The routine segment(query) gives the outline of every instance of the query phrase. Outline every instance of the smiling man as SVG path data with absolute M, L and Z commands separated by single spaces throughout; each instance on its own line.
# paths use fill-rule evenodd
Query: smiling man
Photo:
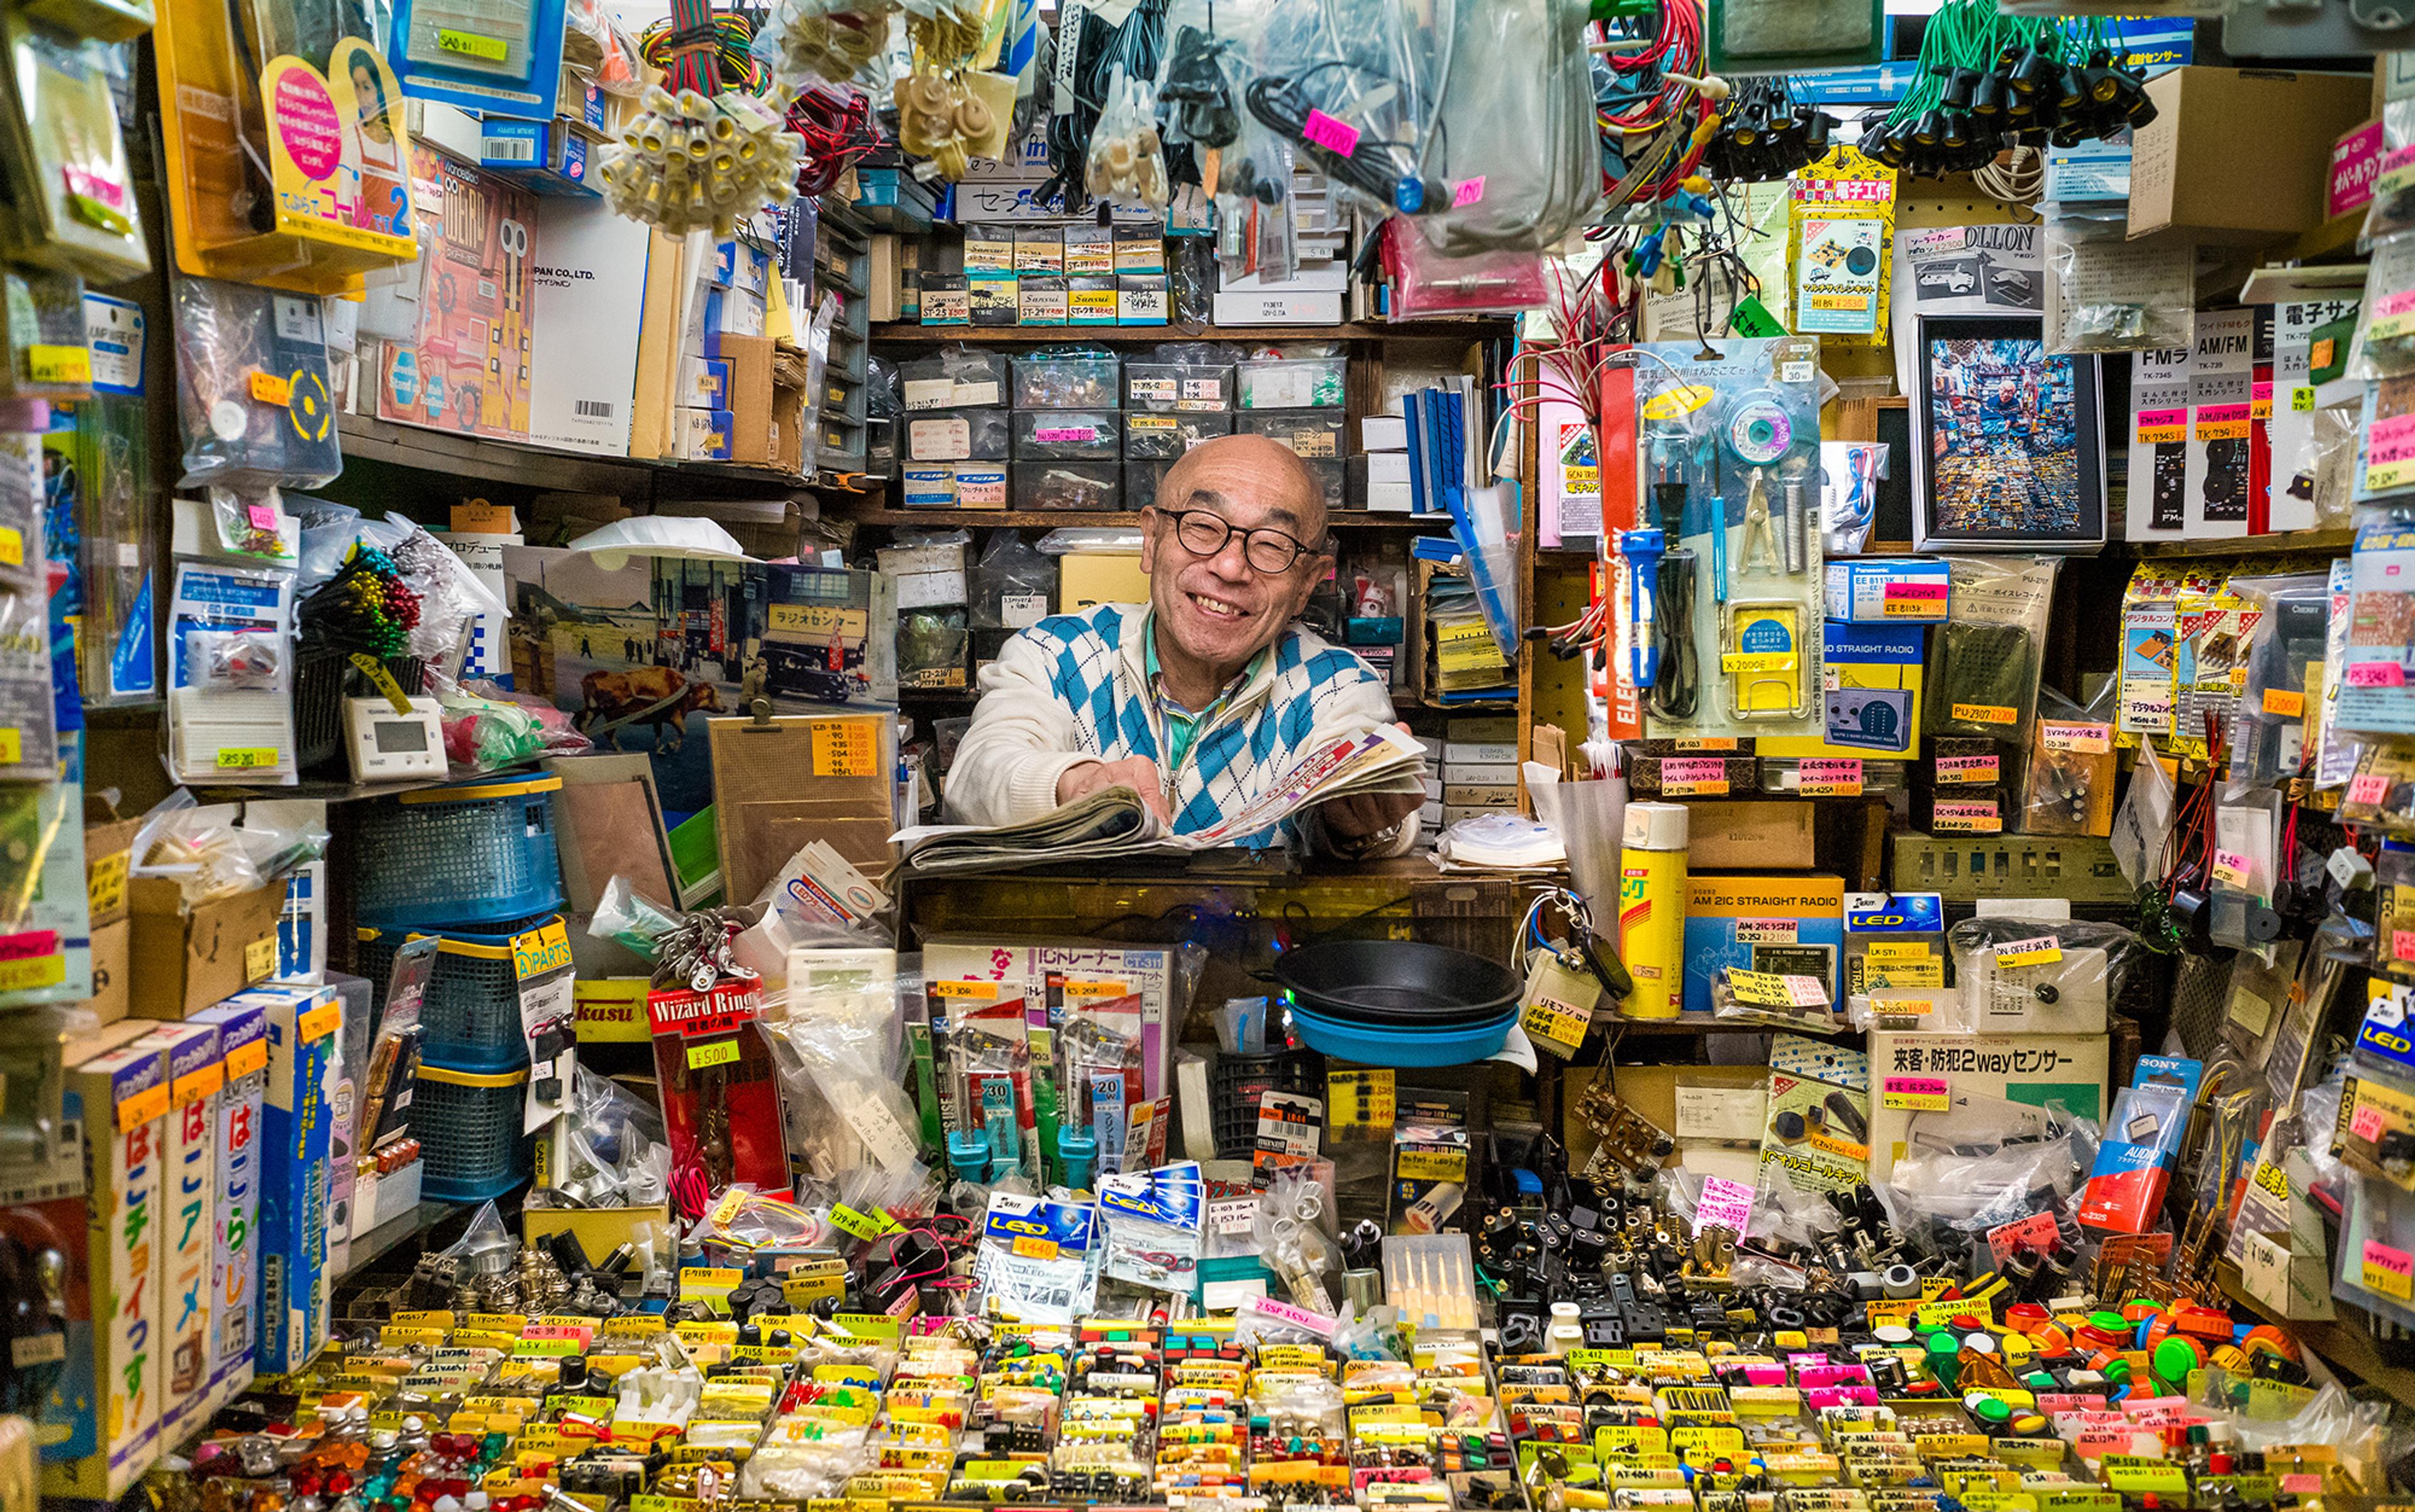
M 1178 834 L 1203 830 L 1271 788 L 1309 746 L 1393 721 L 1386 682 L 1349 651 L 1328 645 L 1294 621 L 1333 562 L 1320 483 L 1293 452 L 1268 438 L 1234 434 L 1192 448 L 1162 479 L 1158 504 L 1142 512 L 1143 566 L 1151 578 L 1149 606 L 1102 606 L 1049 618 L 1014 636 L 982 675 L 982 696 L 946 781 L 947 808 L 957 822 L 994 826 L 1026 820 L 1103 787 L 1130 787 Z M 1323 804 L 1307 815 L 1302 840 L 1351 858 L 1398 855 L 1413 844 L 1421 796 L 1358 794 Z M 1248 843 L 1272 844 L 1271 831 Z

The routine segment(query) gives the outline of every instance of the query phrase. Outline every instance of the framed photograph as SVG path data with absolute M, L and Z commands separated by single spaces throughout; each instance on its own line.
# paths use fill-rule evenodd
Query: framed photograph
M 1913 531 L 1915 549 L 2093 549 L 2106 542 L 2101 377 L 2097 357 L 2048 355 L 2044 350 L 2041 316 L 1925 317 L 1918 322 L 1918 388 L 1911 399 L 1914 426 Z

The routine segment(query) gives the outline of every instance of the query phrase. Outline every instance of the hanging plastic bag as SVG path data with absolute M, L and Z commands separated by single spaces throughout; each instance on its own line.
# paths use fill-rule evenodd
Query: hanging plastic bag
M 1091 136 L 1085 169 L 1085 187 L 1092 196 L 1120 204 L 1137 204 L 1162 211 L 1169 202 L 1170 190 L 1162 147 L 1155 121 L 1155 101 L 1146 79 L 1128 74 L 1119 63 L 1111 75 L 1104 110 Z
M 1404 320 L 1437 315 L 1492 311 L 1513 312 L 1542 306 L 1546 299 L 1541 255 L 1529 248 L 1499 248 L 1449 257 L 1434 249 L 1402 217 L 1395 217 L 1383 223 L 1382 256 L 1392 285 L 1391 318 Z
M 1588 8 L 1566 0 L 1451 0 L 1448 18 L 1432 28 L 1435 125 L 1423 142 L 1422 174 L 1448 193 L 1448 208 L 1429 207 L 1414 222 L 1431 247 L 1453 257 L 1489 248 L 1549 249 L 1596 218 L 1601 197 L 1601 153 L 1591 66 L 1585 44 Z M 1532 67 L 1504 68 L 1508 59 L 1529 60 Z

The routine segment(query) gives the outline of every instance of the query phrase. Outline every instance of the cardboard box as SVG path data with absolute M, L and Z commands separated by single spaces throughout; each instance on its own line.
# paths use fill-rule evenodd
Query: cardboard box
M 1816 978 L 1827 982 L 1833 998 L 1838 990 L 1843 940 L 1843 882 L 1837 876 L 1698 875 L 1689 876 L 1685 934 L 1685 1009 L 1689 1011 L 1710 1011 L 1712 977 L 1721 966 Z
M 83 1005 L 104 1025 L 125 1020 L 131 1010 L 131 921 L 122 917 L 111 923 L 96 927 L 91 937 L 93 996 Z
M 1101 604 L 1145 604 L 1149 602 L 1149 579 L 1136 554 L 1106 553 L 1073 553 L 1059 559 L 1058 612 L 1068 613 Z
M 682 404 L 688 408 L 728 409 L 731 387 L 731 364 L 729 357 L 711 358 L 686 354 L 681 359 L 678 396 Z
M 1909 760 L 1921 729 L 1925 635 L 1921 625 L 1849 623 L 1833 620 L 1826 624 L 1823 641 L 1824 736 L 1762 736 L 1758 748 L 1764 756 L 1790 758 Z
M 326 1272 L 330 1142 L 334 1111 L 328 1089 L 328 1070 L 337 1048 L 342 1015 L 335 989 L 271 986 L 243 996 L 242 1006 L 257 1005 L 265 1017 L 269 1050 L 262 1125 L 265 1156 L 262 1167 L 260 1239 L 260 1335 L 254 1359 L 262 1374 L 281 1374 L 301 1369 L 327 1340 L 331 1284 Z
M 135 1045 L 156 1047 L 167 1056 L 171 1098 L 162 1138 L 162 1202 L 158 1216 L 159 1265 L 158 1349 L 164 1362 L 160 1415 L 162 1445 L 176 1445 L 204 1426 L 211 1410 L 211 1341 L 209 1322 L 214 1294 L 218 1127 L 224 1077 L 219 1030 L 214 1024 L 194 1022 L 158 1027 Z
M 733 458 L 734 415 L 730 411 L 689 409 L 680 411 L 682 431 L 681 456 L 686 460 L 729 460 Z
M 765 728 L 749 719 L 719 718 L 708 720 L 718 840 L 726 891 L 753 899 L 808 840 L 826 839 L 848 862 L 872 875 L 889 868 L 897 744 L 894 715 L 884 711 L 832 711 L 807 716 L 774 717 Z
M 1973 1124 L 2001 1118 L 2008 1104 L 2041 1109 L 2049 1101 L 2060 1101 L 2074 1114 L 2095 1120 L 2103 1119 L 2109 1053 L 2107 1036 L 2039 1035 L 1978 1035 L 1938 1032 L 1873 1030 L 1869 1036 L 1871 1081 L 1869 1178 L 1883 1181 L 1903 1153 L 1914 1116 L 1922 1118 L 1920 1137 L 1950 1147 L 1958 1117 Z
M 69 1331 L 68 1377 L 82 1386 L 70 1399 L 69 1440 L 92 1445 L 88 1454 L 44 1463 L 41 1494 L 107 1502 L 122 1497 L 157 1458 L 166 1339 L 160 1317 L 160 1273 L 171 1247 L 162 1217 L 164 1132 L 172 1094 L 165 1051 L 142 1041 L 154 1025 L 119 1025 L 101 1031 L 112 1036 L 132 1026 L 134 1041 L 69 1064 L 66 1076 L 66 1116 L 82 1127 L 89 1183 L 86 1241 L 90 1306 L 84 1329 Z
M 83 839 L 90 920 L 95 928 L 128 918 L 128 885 L 132 843 L 142 822 L 137 818 L 84 826 Z
M 644 289 L 637 334 L 627 454 L 634 458 L 653 459 L 677 457 L 683 435 L 671 429 L 679 407 L 676 391 L 680 359 L 687 350 L 683 326 L 691 285 L 684 238 L 669 237 L 657 231 L 650 233 L 644 265 Z
M 635 382 L 652 257 L 658 245 L 644 225 L 619 216 L 599 200 L 554 197 L 538 201 L 532 250 L 531 297 L 534 313 L 529 432 L 532 442 L 604 456 L 629 454 Z
M 262 1007 L 239 999 L 195 1014 L 193 1021 L 218 1030 L 223 1077 L 214 1154 L 216 1187 L 212 1215 L 212 1298 L 209 1310 L 210 1395 L 213 1412 L 245 1389 L 255 1374 L 254 1354 L 259 1329 L 259 1277 L 257 1232 L 261 1214 L 261 1141 L 268 1076 L 268 1023 Z
M 175 881 L 162 877 L 135 877 L 129 883 L 131 1013 L 149 1020 L 182 1020 L 253 984 L 269 980 L 277 968 L 278 931 L 287 891 L 282 880 L 187 911 Z
M 1808 869 L 1813 863 L 1813 806 L 1802 802 L 1747 801 L 1688 801 L 1688 866 L 1695 871 L 1747 867 Z
M 869 321 L 875 323 L 895 322 L 902 318 L 902 269 L 899 252 L 899 238 L 895 233 L 878 232 L 869 238 L 868 281 Z
M 2151 79 L 2145 87 L 2159 114 L 2134 136 L 2128 233 L 2133 239 L 2170 230 L 2199 243 L 2254 246 L 2281 240 L 2321 225 L 2332 148 L 2370 113 L 2365 80 L 2357 75 L 2186 66 Z

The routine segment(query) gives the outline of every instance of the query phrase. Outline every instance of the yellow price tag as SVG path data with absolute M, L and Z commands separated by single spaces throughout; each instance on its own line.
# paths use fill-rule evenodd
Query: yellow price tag
M 306 1043 L 337 1032 L 341 1025 L 341 1002 L 330 1002 L 302 1014 L 297 1025 L 298 1038 Z
M 1058 1257 L 1059 1247 L 1057 1241 L 1039 1236 L 1020 1235 L 1013 1240 L 1012 1250 L 1015 1255 L 1041 1260 L 1052 1260 Z
M 33 344 L 26 349 L 27 378 L 37 383 L 88 384 L 91 380 L 89 350 L 83 346 Z
M 2013 726 L 2018 721 L 2018 710 L 2013 707 L 1960 703 L 1952 705 L 1952 717 L 1958 722 Z
M 2405 1303 L 2415 1299 L 2415 1258 L 2407 1251 L 2372 1240 L 2366 1240 L 2362 1256 L 2362 1280 L 2365 1289 Z
M 2063 958 L 2058 940 L 2052 936 L 2040 936 L 2000 945 L 1996 950 L 1996 964 L 2000 968 L 2059 963 Z
M 951 981 L 929 982 L 927 989 L 929 995 L 937 997 L 987 1000 L 995 999 L 998 995 L 997 985 L 989 982 Z
M 278 942 L 272 935 L 254 939 L 247 943 L 244 950 L 244 965 L 245 978 L 248 985 L 264 981 L 274 974 L 277 963 Z
M 2304 694 L 2300 691 L 2273 688 L 2265 690 L 2262 702 L 2264 712 L 2286 718 L 2302 718 L 2304 711 Z
M 51 953 L 46 955 L 0 962 L 0 991 L 14 992 L 59 985 L 65 981 L 65 958 L 63 953 Z
M 815 772 L 826 776 L 870 777 L 878 775 L 877 744 L 872 725 L 863 720 L 813 721 L 811 727 L 812 756 Z
M 216 766 L 219 771 L 270 768 L 278 764 L 278 752 L 276 748 L 256 747 L 252 748 L 219 748 L 216 757 Z
M 13 528 L 0 528 L 0 562 L 12 567 L 22 567 L 25 560 L 24 537 L 21 531 Z
M 288 379 L 265 372 L 254 371 L 248 377 L 249 395 L 256 402 L 281 407 L 289 406 L 292 399 L 292 384 Z
M 2299 385 L 2292 388 L 2290 398 L 2290 406 L 2293 412 L 2304 412 L 2313 411 L 2316 407 L 2316 390 L 2311 386 Z
M 0 764 L 15 765 L 22 762 L 22 732 L 18 726 L 0 726 Z M 125 862 L 124 858 L 117 858 L 122 871 Z
M 446 28 L 439 28 L 437 35 L 437 46 L 440 51 L 454 55 L 473 58 L 486 62 L 503 63 L 508 56 L 508 44 L 504 39 Z
M 124 902 L 129 868 L 130 852 L 119 851 L 92 860 L 88 876 L 88 907 L 95 916 L 115 911 Z M 13 737 L 16 731 L 8 730 L 8 734 Z
M 686 1064 L 692 1069 L 699 1069 L 736 1062 L 740 1057 L 740 1045 L 736 1039 L 705 1041 L 689 1045 L 685 1052 Z

